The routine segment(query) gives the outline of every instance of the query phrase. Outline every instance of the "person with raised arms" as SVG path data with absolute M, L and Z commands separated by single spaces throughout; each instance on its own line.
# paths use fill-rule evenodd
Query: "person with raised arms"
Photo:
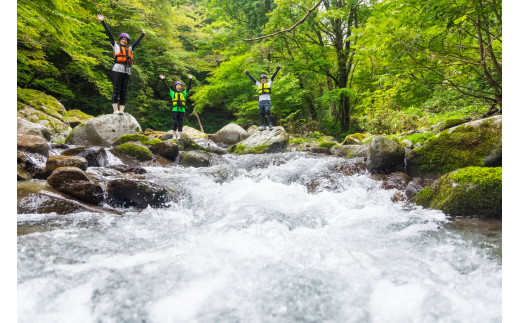
M 281 64 L 277 65 L 275 73 L 274 73 L 269 81 L 267 81 L 267 75 L 263 73 L 260 77 L 260 82 L 256 80 L 253 76 L 251 76 L 247 69 L 243 72 L 254 82 L 257 88 L 257 92 L 259 95 L 259 108 L 260 114 L 262 118 L 262 127 L 260 127 L 260 131 L 266 130 L 266 115 L 269 123 L 269 129 L 272 130 L 272 123 L 270 111 L 271 109 L 271 99 L 270 97 L 272 84 L 276 75 L 281 68 Z
M 130 78 L 132 65 L 134 61 L 133 52 L 138 46 L 145 34 L 144 29 L 141 34 L 133 44 L 129 46 L 130 40 L 130 36 L 126 33 L 121 33 L 119 36 L 119 44 L 116 43 L 112 34 L 107 24 L 105 23 L 103 15 L 99 14 L 96 17 L 102 24 L 113 48 L 114 64 L 112 71 L 112 76 L 113 90 L 112 99 L 113 113 L 123 114 L 125 107 L 128 84 Z M 118 105 L 118 100 L 119 102 L 119 108 Z
M 185 110 L 188 94 L 191 88 L 192 75 L 188 74 L 189 81 L 187 87 L 184 91 L 182 90 L 183 86 L 181 81 L 176 81 L 174 84 L 174 90 L 170 89 L 165 79 L 165 75 L 161 75 L 158 76 L 162 79 L 163 83 L 169 92 L 172 101 L 172 105 L 173 129 L 176 139 L 179 139 L 182 133 L 184 117 L 185 117 Z

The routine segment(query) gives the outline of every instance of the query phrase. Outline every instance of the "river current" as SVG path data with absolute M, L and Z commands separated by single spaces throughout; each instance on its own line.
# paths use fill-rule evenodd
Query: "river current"
M 146 179 L 168 187 L 179 193 L 180 201 L 164 209 L 123 210 L 123 215 L 90 213 L 58 214 L 18 214 L 18 225 L 39 228 L 33 232 L 17 236 L 17 290 L 18 322 L 502 322 L 502 288 L 501 231 L 483 232 L 473 228 L 471 220 L 450 218 L 440 211 L 426 209 L 403 202 L 391 202 L 396 190 L 383 190 L 380 182 L 363 173 L 347 176 L 337 170 L 349 160 L 333 157 L 293 152 L 264 155 L 224 155 L 218 164 L 207 168 L 147 167 Z

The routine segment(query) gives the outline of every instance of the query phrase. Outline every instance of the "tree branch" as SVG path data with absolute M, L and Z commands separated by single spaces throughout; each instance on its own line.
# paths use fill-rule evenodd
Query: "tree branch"
M 272 37 L 279 34 L 292 31 L 295 27 L 304 22 L 307 18 L 323 1 L 324 0 L 319 0 L 313 8 L 311 8 L 303 18 L 292 26 L 290 28 L 278 31 L 271 34 L 249 39 L 243 39 L 243 41 L 252 41 L 259 40 Z

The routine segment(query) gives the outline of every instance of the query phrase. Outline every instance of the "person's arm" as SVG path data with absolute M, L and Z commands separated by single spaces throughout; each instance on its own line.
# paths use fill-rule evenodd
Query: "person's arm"
M 111 45 L 113 46 L 115 45 L 115 41 L 113 36 L 107 24 L 105 23 L 104 18 L 102 15 L 98 14 L 97 17 L 98 20 L 100 20 L 104 28 L 106 33 L 109 38 Z
M 158 76 L 162 79 L 164 85 L 170 94 L 170 92 L 171 90 L 167 84 L 166 79 L 165 81 L 165 76 L 161 74 L 161 75 Z
M 281 69 L 281 65 L 279 64 L 276 68 L 276 70 L 274 74 L 273 74 L 271 78 L 271 82 L 273 82 L 275 77 L 280 69 Z
M 189 79 L 186 90 L 186 93 L 190 93 L 189 92 L 191 88 L 192 80 L 192 75 L 190 74 L 188 74 Z
M 248 71 L 249 70 L 245 70 L 245 74 L 256 84 L 258 81 L 253 77 L 252 77 Z
M 136 49 L 140 42 L 144 36 L 145 35 L 145 31 L 143 30 L 142 29 L 142 33 L 138 38 L 132 45 L 132 50 Z

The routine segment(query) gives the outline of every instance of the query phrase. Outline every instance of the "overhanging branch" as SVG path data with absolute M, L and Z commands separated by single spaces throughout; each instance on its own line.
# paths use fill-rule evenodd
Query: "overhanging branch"
M 304 17 L 292 26 L 290 28 L 278 31 L 271 34 L 249 39 L 243 39 L 243 41 L 254 41 L 269 38 L 279 34 L 292 31 L 295 27 L 304 22 L 307 18 L 324 0 L 319 0 L 314 7 L 310 9 Z

